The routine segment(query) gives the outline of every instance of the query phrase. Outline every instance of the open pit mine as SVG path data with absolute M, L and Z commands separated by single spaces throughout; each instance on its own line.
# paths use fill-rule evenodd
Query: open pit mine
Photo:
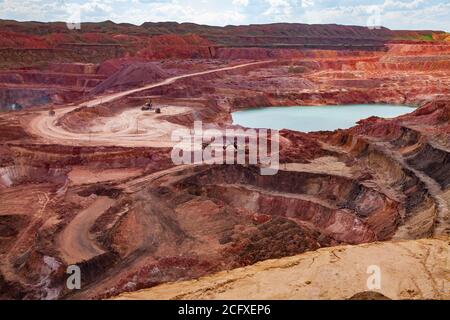
M 212 27 L 187 23 L 145 23 L 139 26 L 109 22 L 83 24 L 81 30 L 68 30 L 64 23 L 21 22 L 0 20 L 0 299 L 371 299 L 450 299 L 450 242 L 450 34 L 438 31 L 399 31 L 335 25 L 284 24 Z M 235 112 L 254 112 L 255 118 L 263 108 L 321 106 L 323 123 L 336 117 L 325 110 L 329 106 L 364 105 L 374 111 L 383 105 L 411 107 L 400 115 L 363 117 L 347 128 L 340 127 L 334 131 L 281 129 L 278 133 L 278 172 L 262 176 L 259 164 L 173 163 L 173 132 L 192 129 L 197 120 L 207 129 L 245 129 L 233 120 Z M 80 271 L 80 283 L 70 286 L 71 270 Z M 381 275 L 380 281 L 369 282 L 375 272 Z M 230 145 L 242 150 L 237 142 Z

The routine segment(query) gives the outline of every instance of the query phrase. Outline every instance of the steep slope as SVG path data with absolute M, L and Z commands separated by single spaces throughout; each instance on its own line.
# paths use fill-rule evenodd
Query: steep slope
M 110 90 L 118 89 L 123 90 L 159 81 L 164 79 L 167 77 L 167 73 L 156 64 L 151 62 L 149 63 L 137 63 L 126 66 L 112 75 L 107 79 L 93 89 L 90 93 L 95 95 Z

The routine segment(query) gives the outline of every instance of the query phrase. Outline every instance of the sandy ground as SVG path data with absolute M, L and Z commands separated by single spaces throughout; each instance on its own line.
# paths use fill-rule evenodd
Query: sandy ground
M 353 178 L 354 174 L 351 167 L 348 167 L 345 163 L 341 162 L 335 157 L 328 156 L 314 159 L 309 163 L 292 163 L 280 164 L 280 170 L 290 171 L 305 172 L 311 172 L 319 174 L 328 174 L 337 176 L 341 176 L 349 178 Z
M 219 273 L 196 280 L 164 284 L 153 288 L 120 295 L 116 299 L 213 299 L 236 300 L 289 299 L 295 300 L 312 299 L 347 299 L 360 292 L 369 291 L 377 291 L 391 299 L 450 299 L 450 276 L 449 259 L 450 255 L 449 238 L 445 239 L 427 239 L 411 241 L 376 243 L 354 246 L 347 246 L 328 248 L 292 257 L 266 261 L 247 267 Z M 379 266 L 380 276 L 380 288 L 368 288 L 368 283 L 375 284 L 368 279 L 374 272 L 368 272 L 370 266 Z
M 161 116 L 154 113 L 144 113 L 138 108 L 125 111 L 113 117 L 97 119 L 95 125 L 88 132 L 82 133 L 68 131 L 62 127 L 56 125 L 59 117 L 72 110 L 72 108 L 59 109 L 56 113 L 56 117 L 50 117 L 43 113 L 31 122 L 31 128 L 33 132 L 43 137 L 47 142 L 56 143 L 67 145 L 112 146 L 133 147 L 170 147 L 174 144 L 171 140 L 171 134 L 173 130 L 184 127 L 159 119 Z M 185 113 L 190 108 L 180 107 L 166 107 L 164 110 L 164 116 Z
M 117 181 L 123 180 L 141 175 L 143 173 L 143 169 L 137 168 L 127 168 L 126 170 L 120 169 L 101 169 L 101 170 L 82 167 L 83 166 L 77 166 L 72 168 L 72 169 L 68 175 L 71 185 L 77 185 L 90 184 L 102 182 Z
M 96 243 L 90 234 L 89 231 L 97 218 L 113 205 L 114 201 L 107 197 L 98 197 L 89 207 L 79 213 L 69 224 L 58 237 L 59 246 L 58 246 L 64 259 L 68 264 L 72 264 L 88 260 L 104 252 Z

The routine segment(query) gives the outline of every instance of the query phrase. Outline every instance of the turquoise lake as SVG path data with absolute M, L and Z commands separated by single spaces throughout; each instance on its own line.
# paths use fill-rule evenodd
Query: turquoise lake
M 253 128 L 287 129 L 305 132 L 323 131 L 341 129 L 346 129 L 355 126 L 357 121 L 374 116 L 385 118 L 393 118 L 405 114 L 413 112 L 414 108 L 406 106 L 379 104 L 371 104 L 369 105 L 346 105 L 324 106 L 305 106 L 283 107 L 274 107 L 254 109 L 249 109 L 232 113 L 233 124 L 240 125 L 244 127 Z

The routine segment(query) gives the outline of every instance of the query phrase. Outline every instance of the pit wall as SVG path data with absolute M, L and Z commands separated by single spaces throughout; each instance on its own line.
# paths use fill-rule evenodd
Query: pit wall
M 400 212 L 401 216 L 401 224 L 407 223 L 418 215 L 427 210 L 432 211 L 435 219 L 439 213 L 434 199 L 424 183 L 416 176 L 414 172 L 404 166 L 391 156 L 389 152 L 380 147 L 375 145 L 371 140 L 358 135 L 347 134 L 336 134 L 336 138 L 333 142 L 348 151 L 354 158 L 358 159 L 359 166 L 377 175 L 377 179 L 381 179 L 383 184 L 387 184 L 393 191 L 390 192 L 397 200 L 404 204 L 403 210 Z M 430 229 L 422 230 L 420 234 L 409 233 L 405 236 L 412 239 L 419 238 L 424 235 L 432 234 L 433 228 L 433 224 L 427 224 Z
M 211 168 L 207 174 L 201 174 L 188 178 L 181 183 L 180 188 L 190 188 L 192 193 L 202 192 L 201 186 L 218 185 L 243 185 L 256 188 L 262 192 L 276 193 L 275 197 L 283 197 L 283 193 L 289 195 L 304 195 L 320 202 L 328 203 L 338 209 L 344 209 L 368 225 L 369 229 L 375 234 L 378 240 L 384 240 L 392 236 L 400 222 L 401 205 L 394 200 L 356 180 L 339 176 L 302 172 L 280 171 L 274 176 L 260 176 L 256 168 L 247 168 L 239 166 L 222 166 Z M 280 211 L 275 205 L 271 214 L 279 215 Z M 251 203 L 250 199 L 241 201 Z M 289 205 L 289 199 L 284 205 Z M 368 235 L 358 235 L 363 238 Z

